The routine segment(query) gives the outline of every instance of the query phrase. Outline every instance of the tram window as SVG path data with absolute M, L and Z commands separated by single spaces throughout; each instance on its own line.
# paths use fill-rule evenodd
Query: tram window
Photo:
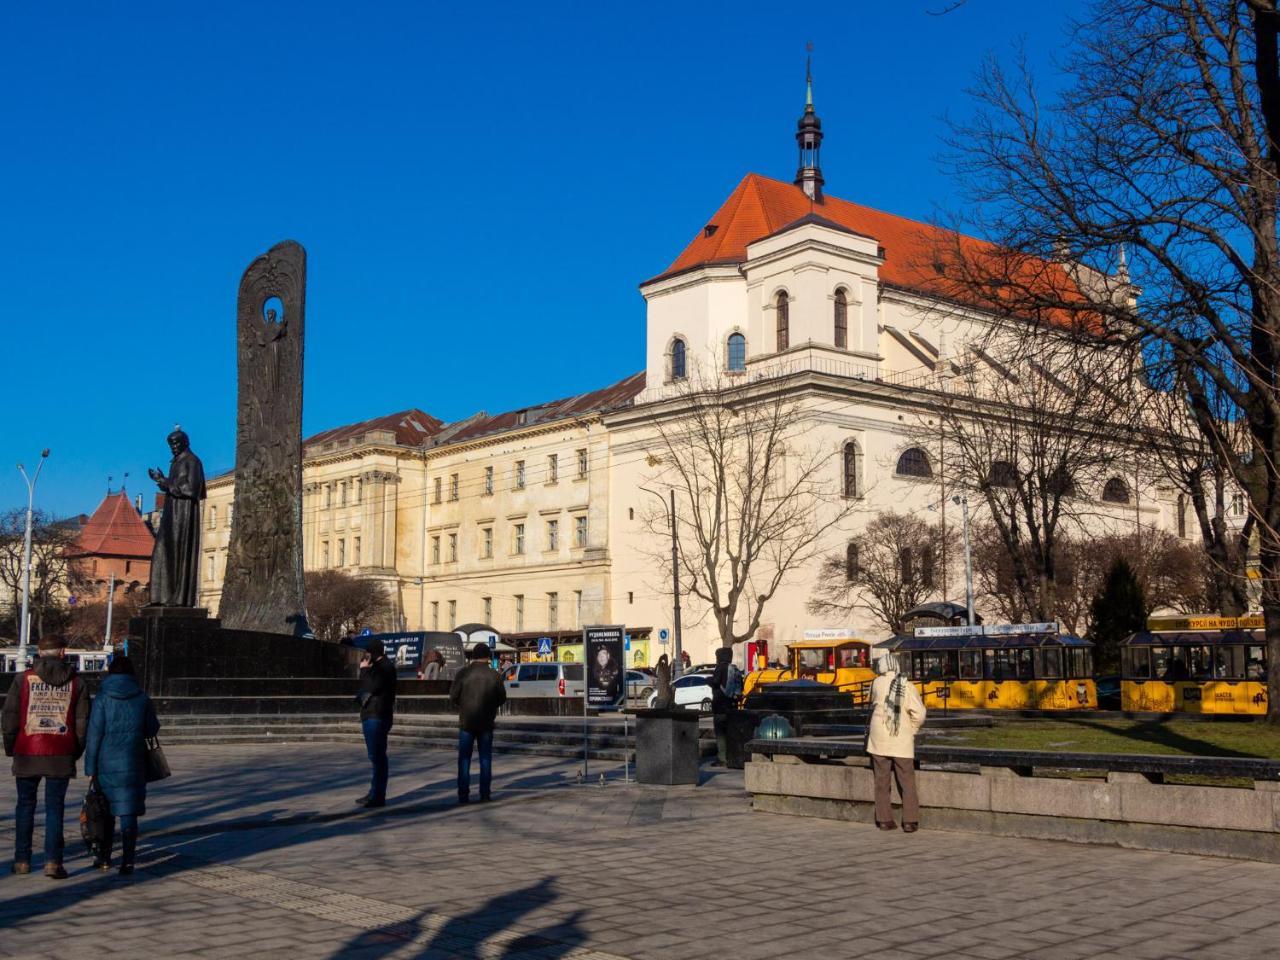
M 1043 648 L 1035 651 L 1037 676 L 1041 678 L 1059 678 L 1063 676 L 1062 650 L 1055 648 Z
M 1068 668 L 1067 676 L 1074 678 L 1088 678 L 1093 676 L 1092 653 L 1087 649 L 1073 649 L 1068 652 L 1067 664 Z
M 1189 671 L 1190 677 L 1197 679 L 1209 679 L 1213 675 L 1210 649 L 1206 646 L 1195 646 L 1187 648 Z
M 1029 680 L 1033 678 L 1033 650 L 1023 649 L 987 651 L 994 654 L 994 661 L 990 664 L 992 668 L 991 678 L 997 680 Z
M 917 674 L 915 678 L 925 680 L 947 678 L 954 678 L 956 674 L 956 651 L 928 651 L 919 654 L 917 663 L 912 665 Z
M 961 679 L 982 679 L 982 652 L 978 650 L 964 650 L 958 652 L 958 674 Z
M 1151 652 L 1148 648 L 1132 647 L 1125 650 L 1124 676 L 1139 679 L 1145 679 L 1151 677 Z
M 797 651 L 799 667 L 802 672 L 819 672 L 831 669 L 832 655 L 832 648 L 805 648 Z
M 1017 673 L 1018 680 L 1029 680 L 1034 678 L 1034 651 L 1030 649 L 1020 649 L 1015 651 L 1016 655 Z
M 849 646 L 840 648 L 836 651 L 838 668 L 868 667 L 868 648 L 864 646 Z
M 1246 654 L 1245 673 L 1246 678 L 1250 680 L 1265 680 L 1267 676 L 1266 652 L 1263 646 L 1249 646 L 1244 649 Z
M 1187 680 L 1189 675 L 1186 662 L 1186 648 L 1168 647 L 1155 647 L 1152 652 L 1153 660 L 1153 674 L 1159 679 L 1166 681 Z
M 1243 658 L 1244 648 L 1237 645 L 1216 647 L 1213 651 L 1214 677 L 1218 679 L 1238 679 L 1244 675 L 1243 666 Z

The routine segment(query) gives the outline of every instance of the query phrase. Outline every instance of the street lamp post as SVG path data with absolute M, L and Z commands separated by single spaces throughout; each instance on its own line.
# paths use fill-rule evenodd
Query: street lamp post
M 952 502 L 961 506 L 963 527 L 963 543 L 965 558 L 967 624 L 971 627 L 974 623 L 973 583 L 970 541 L 969 516 L 967 496 L 953 496 Z
M 671 675 L 674 680 L 682 674 L 682 656 L 681 609 L 680 605 L 678 563 L 678 540 L 675 509 L 675 489 L 670 489 L 670 503 L 654 490 L 642 488 L 659 499 L 668 517 L 671 534 L 673 604 L 673 627 L 674 657 L 671 666 Z
M 41 453 L 39 462 L 33 476 L 28 476 L 22 463 L 18 463 L 17 467 L 28 487 L 28 502 L 25 527 L 23 568 L 23 584 L 20 631 L 19 658 L 19 666 L 25 665 L 29 654 L 29 634 L 30 630 L 29 613 L 34 495 L 35 486 L 45 461 L 51 451 L 46 447 Z

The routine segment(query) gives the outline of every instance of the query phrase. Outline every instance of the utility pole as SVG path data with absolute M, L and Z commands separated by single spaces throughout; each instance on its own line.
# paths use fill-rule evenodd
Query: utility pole
M 28 476 L 22 463 L 18 463 L 17 467 L 28 487 L 28 503 L 25 528 L 23 569 L 23 583 L 19 653 L 19 667 L 25 666 L 29 655 L 30 628 L 29 609 L 34 495 L 35 486 L 45 461 L 51 451 L 46 447 L 41 453 L 40 460 L 33 477 Z
M 672 573 L 674 608 L 673 613 L 674 620 L 673 627 L 675 662 L 672 669 L 672 677 L 679 677 L 682 672 L 682 644 L 678 565 L 678 540 L 675 507 L 675 492 L 673 487 L 670 491 L 670 518 L 672 549 Z
M 963 543 L 965 558 L 966 601 L 967 615 L 967 622 L 969 626 L 974 626 L 973 580 L 972 571 L 969 520 L 967 496 L 956 496 L 952 498 L 953 503 L 960 505 L 962 510 L 963 536 Z
M 104 643 L 104 648 L 110 648 L 112 641 L 112 625 L 115 581 L 114 570 L 109 575 L 108 602 L 106 616 L 106 623 Z

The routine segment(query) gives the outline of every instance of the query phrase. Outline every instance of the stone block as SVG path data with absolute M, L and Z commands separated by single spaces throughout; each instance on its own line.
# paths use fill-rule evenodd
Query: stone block
M 1120 811 L 1114 819 L 1123 819 L 1135 822 L 1214 829 L 1272 832 L 1276 829 L 1275 794 L 1233 788 L 1121 783 L 1109 788 L 1119 793 Z
M 636 776 L 639 783 L 670 785 L 698 783 L 700 758 L 698 716 L 694 711 L 676 710 L 644 710 L 638 712 L 636 728 Z
M 989 811 L 991 807 L 992 779 L 988 777 L 965 773 L 917 770 L 917 786 L 922 805 L 960 810 Z
M 991 779 L 991 810 L 998 813 L 1013 813 L 1055 817 L 1071 817 L 1092 820 L 1121 820 L 1121 805 L 1117 787 L 1103 783 L 1056 778 L 1028 778 L 1016 780 Z

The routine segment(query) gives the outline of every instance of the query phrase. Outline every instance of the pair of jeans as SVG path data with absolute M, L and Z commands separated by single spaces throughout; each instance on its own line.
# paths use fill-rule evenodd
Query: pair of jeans
M 63 822 L 66 796 L 70 777 L 45 777 L 45 825 L 44 848 L 46 864 L 62 864 L 64 845 Z M 16 778 L 17 790 L 17 804 L 15 816 L 15 862 L 30 863 L 31 859 L 35 814 L 41 776 Z
M 488 800 L 491 794 L 493 730 L 475 733 L 460 729 L 458 744 L 458 774 L 457 781 L 459 800 L 468 800 L 470 795 L 470 776 L 473 748 L 478 747 L 480 768 L 480 800 Z
M 385 802 L 389 775 L 389 764 L 387 752 L 388 735 L 392 725 L 392 720 L 372 717 L 362 721 L 362 729 L 372 770 L 371 781 L 368 796 L 373 802 Z

